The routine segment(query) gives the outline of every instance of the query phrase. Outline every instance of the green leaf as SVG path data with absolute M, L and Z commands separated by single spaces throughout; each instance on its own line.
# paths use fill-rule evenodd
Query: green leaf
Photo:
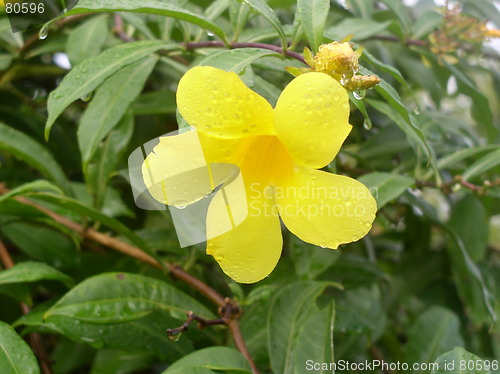
M 316 362 L 333 362 L 331 347 L 334 343 L 332 334 L 334 315 L 334 307 L 331 303 L 321 309 L 316 304 L 316 300 L 319 296 L 330 284 L 326 282 L 297 282 L 282 288 L 273 299 L 267 321 L 268 337 L 268 346 L 273 372 L 286 374 L 297 373 L 303 373 L 303 366 L 307 359 Z
M 74 284 L 73 279 L 56 269 L 41 262 L 22 262 L 9 269 L 4 270 L 0 272 L 0 285 L 29 282 L 33 282 L 41 280 L 54 280 L 59 281 L 70 287 Z
M 76 65 L 86 59 L 97 55 L 101 50 L 108 36 L 108 15 L 98 15 L 100 16 L 92 17 L 71 31 L 67 41 L 66 52 L 72 64 Z
M 194 349 L 191 343 L 186 338 L 176 342 L 172 342 L 165 332 L 165 328 L 178 327 L 182 322 L 159 310 L 155 310 L 144 317 L 123 323 L 107 324 L 100 324 L 88 323 L 63 315 L 52 316 L 49 320 L 39 324 L 36 328 L 48 330 L 53 333 L 58 333 L 78 342 L 86 344 L 98 349 L 112 349 L 125 350 L 131 352 L 144 352 L 152 354 L 162 361 L 170 362 L 186 355 Z
M 450 229 L 454 231 L 458 237 L 460 237 L 469 255 L 473 261 L 478 261 L 483 258 L 487 250 L 488 234 L 488 217 L 483 206 L 476 196 L 467 193 L 464 197 L 457 201 L 452 210 L 449 225 Z
M 392 21 L 378 22 L 371 19 L 357 18 L 346 18 L 326 30 L 325 36 L 333 40 L 339 41 L 344 39 L 346 37 L 352 35 L 352 41 L 361 41 L 386 30 L 391 25 Z
M 198 64 L 201 66 L 211 66 L 230 72 L 235 72 L 238 74 L 244 72 L 249 65 L 259 59 L 266 56 L 275 56 L 280 57 L 281 55 L 276 52 L 269 50 L 257 48 L 242 48 L 238 49 L 226 50 L 219 51 L 209 55 Z
M 115 216 L 119 213 L 126 215 L 133 215 L 128 208 L 121 200 L 118 195 L 108 184 L 108 182 L 115 170 L 124 152 L 132 137 L 134 129 L 134 116 L 129 112 L 123 116 L 121 121 L 117 125 L 109 134 L 101 148 L 98 150 L 95 163 L 90 163 L 89 166 L 86 180 L 90 194 L 94 197 L 93 206 L 104 213 Z M 120 209 L 111 212 L 109 205 L 115 200 L 119 204 L 112 204 Z
M 87 279 L 73 288 L 45 313 L 44 318 L 49 322 L 54 316 L 65 316 L 83 322 L 95 324 L 109 324 L 122 323 L 135 320 L 151 313 L 155 310 L 165 312 L 178 319 L 184 319 L 188 311 L 192 311 L 205 318 L 216 318 L 213 314 L 204 306 L 173 286 L 159 280 L 140 275 L 127 273 L 105 273 Z
M 93 156 L 99 144 L 114 127 L 118 124 L 130 105 L 141 92 L 147 79 L 151 73 L 158 60 L 158 56 L 152 56 L 131 64 L 125 67 L 110 77 L 98 88 L 90 104 L 80 120 L 80 124 L 78 130 L 78 137 L 79 145 L 82 155 L 82 161 L 86 170 L 88 163 Z
M 364 19 L 371 19 L 374 12 L 374 0 L 349 0 L 348 6 L 352 13 L 363 18 Z
M 354 104 L 359 111 L 360 111 L 364 118 L 364 127 L 368 129 L 371 129 L 373 124 L 366 109 L 366 107 L 363 100 L 357 99 L 355 98 L 353 93 L 349 91 L 349 96 L 350 102 Z
M 47 139 L 51 129 L 56 120 L 69 105 L 76 100 L 87 96 L 107 78 L 125 66 L 133 63 L 161 49 L 172 49 L 179 48 L 177 45 L 156 40 L 157 41 L 140 41 L 123 44 L 105 51 L 98 55 L 90 58 L 73 68 L 65 77 L 59 86 L 50 94 L 47 105 L 49 114 L 45 129 L 45 135 Z
M 32 192 L 41 191 L 50 192 L 58 194 L 62 194 L 62 191 L 58 187 L 51 183 L 45 180 L 38 180 L 36 181 L 30 182 L 22 185 L 12 190 L 7 193 L 0 196 L 0 204 L 9 199 L 19 195 L 23 195 Z
M 461 149 L 457 151 L 444 156 L 436 162 L 439 169 L 443 169 L 456 164 L 461 161 L 474 156 L 480 153 L 487 152 L 485 151 L 498 149 L 500 148 L 500 144 L 489 144 L 491 145 L 478 146 L 470 148 Z
M 408 30 L 411 24 L 412 24 L 412 20 L 408 9 L 401 0 L 379 0 L 384 4 L 399 18 L 401 25 L 404 29 Z
M 132 104 L 132 109 L 133 113 L 137 115 L 154 114 L 171 114 L 175 113 L 176 109 L 175 93 L 170 91 L 156 91 L 154 92 L 149 92 L 142 95 Z
M 99 350 L 95 357 L 90 374 L 114 374 L 118 373 L 122 374 L 142 372 L 147 371 L 147 369 L 153 366 L 155 362 L 154 357 L 149 354 L 140 352 L 132 352 L 112 350 Z
M 323 36 L 330 6 L 330 0 L 298 0 L 297 3 L 299 20 L 305 33 L 310 46 L 313 52 L 317 52 L 320 45 L 323 44 Z
M 435 362 L 438 366 L 438 368 L 432 370 L 431 374 L 490 374 L 490 370 L 486 368 L 491 366 L 491 361 L 485 362 L 475 355 L 467 351 L 460 347 L 456 347 L 452 350 L 444 353 L 437 358 Z
M 249 374 L 251 373 L 251 369 L 247 361 L 239 352 L 232 348 L 224 347 L 211 347 L 196 351 L 170 365 L 168 369 L 163 372 L 163 374 L 195 374 L 220 372 L 221 371 L 234 373 Z
M 369 99 L 365 99 L 373 108 L 391 118 L 398 127 L 406 134 L 409 139 L 413 140 L 426 155 L 429 160 L 433 160 L 433 154 L 430 150 L 426 141 L 420 129 L 419 129 L 413 124 L 414 120 L 412 115 L 411 117 L 401 102 L 397 93 L 393 88 L 389 86 L 392 89 L 389 91 L 384 87 L 378 90 L 391 105 L 383 102 Z
M 339 332 L 347 332 L 357 334 L 364 332 L 373 338 L 373 333 L 379 330 L 383 331 L 386 323 L 386 317 L 382 303 L 380 291 L 376 285 L 369 287 L 361 287 L 346 291 L 336 301 L 336 321 L 335 329 Z
M 214 23 L 206 19 L 204 15 L 191 12 L 182 7 L 171 4 L 162 0 L 129 0 L 125 1 L 107 0 L 80 0 L 77 6 L 76 6 L 65 15 L 69 15 L 96 12 L 116 12 L 127 11 L 139 13 L 155 14 L 174 18 L 192 23 L 212 32 L 226 42 L 227 38 L 223 30 Z
M 408 363 L 428 363 L 432 362 L 441 354 L 457 346 L 462 346 L 464 343 L 460 334 L 460 322 L 457 316 L 452 312 L 447 309 L 441 307 L 433 306 L 420 315 L 414 323 L 409 332 L 408 341 L 405 346 L 405 358 Z M 423 370 L 418 370 L 414 373 L 426 373 L 429 371 Z
M 499 165 L 500 165 L 500 149 L 495 149 L 482 157 L 467 168 L 463 174 L 463 179 L 467 180 L 471 179 Z
M 219 17 L 222 13 L 228 9 L 231 3 L 231 0 L 215 0 L 206 8 L 205 13 L 206 17 L 210 20 L 214 20 Z
M 46 227 L 36 223 L 15 221 L 1 226 L 1 231 L 15 246 L 34 260 L 42 261 L 53 266 L 65 266 L 63 267 L 77 266 L 78 262 L 77 251 L 77 245 L 68 237 L 50 227 Z M 29 219 L 33 219 L 32 215 Z
M 295 267 L 295 271 L 298 277 L 302 280 L 313 280 L 335 263 L 340 258 L 340 252 L 312 245 L 304 242 L 294 236 L 290 237 L 289 248 Z
M 15 331 L 12 327 L 4 322 L 0 321 L 0 372 L 3 374 L 39 374 L 40 372 L 36 358 L 29 346 Z
M 448 248 L 449 256 L 452 263 L 452 268 L 455 281 L 459 294 L 465 305 L 467 311 L 474 323 L 479 325 L 490 320 L 495 321 L 497 317 L 494 308 L 494 297 L 487 284 L 481 270 L 471 258 L 465 246 L 461 236 L 454 231 L 451 227 L 444 226 L 452 240 Z
M 64 209 L 68 209 L 78 214 L 86 216 L 114 230 L 129 239 L 133 243 L 146 252 L 163 263 L 158 257 L 144 241 L 124 224 L 117 220 L 102 213 L 91 207 L 84 204 L 77 200 L 63 196 L 46 193 L 30 193 L 30 195 L 38 199 L 57 205 Z
M 4 150 L 11 153 L 31 166 L 38 170 L 42 174 L 56 184 L 67 193 L 70 193 L 69 182 L 60 166 L 50 153 L 40 144 L 22 132 L 15 129 L 4 124 L 0 123 L 0 150 Z
M 282 45 L 282 49 L 285 50 L 287 49 L 287 41 L 285 33 L 283 27 L 271 7 L 263 0 L 243 0 L 243 2 L 251 7 L 259 13 L 264 17 L 274 26 L 278 33 L 280 37 Z
M 378 209 L 381 209 L 384 205 L 393 200 L 398 198 L 409 187 L 414 184 L 414 179 L 409 177 L 397 174 L 381 172 L 371 172 L 373 173 L 366 174 L 357 179 L 359 181 L 368 187 L 376 199 Z
M 361 58 L 365 60 L 374 65 L 384 72 L 389 73 L 393 77 L 409 91 L 407 92 L 413 92 L 406 80 L 402 75 L 399 70 L 392 66 L 384 63 L 378 59 L 368 51 L 364 48 Z
M 255 75 L 254 80 L 254 85 L 251 90 L 253 90 L 262 96 L 270 103 L 272 107 L 275 107 L 278 99 L 281 93 L 281 90 L 273 84 L 258 75 Z
M 479 90 L 475 83 L 463 72 L 459 66 L 446 64 L 447 69 L 450 70 L 457 80 L 458 87 L 462 93 L 468 96 L 472 99 L 473 103 L 471 107 L 471 112 L 472 116 L 477 122 L 481 126 L 485 129 L 490 139 L 494 139 L 498 133 L 498 129 L 493 125 L 493 114 L 487 97 L 482 93 Z

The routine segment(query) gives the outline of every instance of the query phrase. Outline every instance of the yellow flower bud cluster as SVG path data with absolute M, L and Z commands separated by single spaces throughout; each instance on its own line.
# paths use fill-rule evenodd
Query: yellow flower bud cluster
M 359 71 L 358 57 L 357 53 L 351 48 L 350 44 L 346 42 L 342 43 L 336 42 L 331 42 L 333 43 L 325 44 L 320 46 L 317 54 L 314 56 L 312 68 L 316 71 L 325 73 L 338 80 L 351 78 Z
M 355 51 L 348 42 L 339 43 L 335 41 L 328 44 L 324 44 L 319 47 L 318 53 L 314 56 L 308 48 L 304 48 L 304 60 L 311 68 L 301 68 L 291 67 L 287 68 L 288 72 L 295 76 L 310 72 L 320 72 L 329 75 L 335 79 L 347 90 L 352 91 L 363 92 L 381 82 L 380 78 L 374 75 L 357 75 L 359 68 L 359 64 L 358 59 L 362 52 L 361 48 Z M 365 96 L 361 94 L 357 96 Z
M 440 28 L 432 33 L 428 37 L 430 50 L 438 56 L 439 61 L 453 64 L 458 62 L 456 55 L 458 50 L 465 50 L 469 52 L 475 50 L 479 52 L 481 44 L 490 38 L 496 38 L 500 37 L 500 30 L 486 28 L 486 21 L 482 21 L 474 17 L 464 14 L 459 3 L 452 6 L 445 6 L 443 9 L 443 22 Z

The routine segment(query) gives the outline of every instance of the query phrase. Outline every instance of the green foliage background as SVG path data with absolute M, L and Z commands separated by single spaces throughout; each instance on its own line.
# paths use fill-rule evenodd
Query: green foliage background
M 47 373 L 44 363 L 51 366 L 54 373 L 251 373 L 251 367 L 237 350 L 227 327 L 190 328 L 177 342 L 169 340 L 164 329 L 181 326 L 189 310 L 207 319 L 217 318 L 217 307 L 190 286 L 133 257 L 113 251 L 102 241 L 85 240 L 48 211 L 133 245 L 157 259 L 175 263 L 223 295 L 230 297 L 244 310 L 239 322 L 248 350 L 262 373 L 306 373 L 306 360 L 317 362 L 381 360 L 388 362 L 421 363 L 500 358 L 500 95 L 499 52 L 460 40 L 460 46 L 446 55 L 431 50 L 428 37 L 446 25 L 443 13 L 430 0 L 419 0 L 410 9 L 399 0 L 348 0 L 345 6 L 334 0 L 215 0 L 81 0 L 75 8 L 42 30 L 42 41 L 34 30 L 13 34 L 6 15 L 0 16 L 0 180 L 4 185 L 0 199 L 0 241 L 5 245 L 0 284 L 0 373 Z M 265 43 L 300 52 L 305 45 L 315 52 L 320 44 L 350 36 L 355 46 L 364 46 L 361 74 L 378 74 L 383 81 L 361 101 L 351 95 L 353 131 L 330 169 L 378 188 L 378 215 L 370 235 L 335 252 L 306 244 L 286 232 L 282 260 L 268 279 L 251 286 L 238 285 L 226 277 L 201 245 L 180 249 L 168 213 L 136 209 L 128 182 L 127 158 L 131 151 L 153 138 L 178 128 L 174 92 L 181 75 L 194 65 L 209 65 L 237 72 L 248 85 L 273 103 L 292 77 L 284 70 L 286 66 L 305 67 L 300 61 L 248 43 L 241 48 L 207 48 L 198 42 Z M 500 28 L 500 14 L 491 0 L 460 0 L 463 12 Z M 33 350 L 33 333 L 39 333 L 48 358 Z M 488 370 L 476 365 L 473 373 L 500 373 L 498 366 Z M 69 71 L 57 62 L 67 54 L 72 67 Z M 26 199 L 48 209 L 43 211 L 26 203 Z M 9 256 L 16 265 L 7 270 Z

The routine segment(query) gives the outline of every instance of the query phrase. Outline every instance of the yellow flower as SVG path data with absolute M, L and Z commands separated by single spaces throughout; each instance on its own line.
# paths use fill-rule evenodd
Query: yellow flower
M 269 275 L 279 260 L 282 248 L 281 219 L 287 228 L 305 242 L 335 250 L 339 245 L 359 240 L 370 230 L 376 211 L 376 202 L 363 184 L 351 178 L 318 170 L 326 166 L 333 160 L 352 128 L 348 122 L 349 112 L 348 96 L 344 88 L 333 78 L 323 73 L 311 72 L 295 78 L 283 91 L 274 110 L 266 100 L 248 88 L 234 72 L 226 72 L 210 67 L 195 67 L 188 71 L 179 82 L 177 97 L 178 108 L 185 120 L 196 129 L 175 136 L 163 137 L 143 163 L 143 176 L 145 184 L 156 200 L 173 205 L 187 205 L 200 199 L 223 182 L 211 166 L 232 164 L 240 168 L 241 186 L 235 183 L 217 191 L 208 208 L 206 221 L 207 253 L 213 256 L 227 275 L 240 283 L 254 283 Z M 173 177 L 189 170 L 202 170 L 205 164 L 209 165 L 210 183 L 208 187 L 197 177 Z M 179 162 L 174 165 L 169 161 L 175 153 Z M 203 153 L 201 157 L 195 150 L 200 147 Z M 179 180 L 184 182 L 183 188 L 179 188 Z

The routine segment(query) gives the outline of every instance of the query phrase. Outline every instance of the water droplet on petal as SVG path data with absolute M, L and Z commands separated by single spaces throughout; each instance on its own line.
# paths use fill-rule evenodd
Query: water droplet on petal
M 350 80 L 348 76 L 346 75 L 348 74 L 343 74 L 340 80 L 340 82 L 342 85 L 346 85 Z
M 365 119 L 363 123 L 363 127 L 367 130 L 371 130 L 372 126 L 372 122 L 366 119 Z
M 362 100 L 366 95 L 366 90 L 357 90 L 353 92 L 354 97 L 359 100 Z
M 48 23 L 44 25 L 43 25 L 39 32 L 38 36 L 40 40 L 43 40 L 47 38 L 49 29 L 49 23 Z

